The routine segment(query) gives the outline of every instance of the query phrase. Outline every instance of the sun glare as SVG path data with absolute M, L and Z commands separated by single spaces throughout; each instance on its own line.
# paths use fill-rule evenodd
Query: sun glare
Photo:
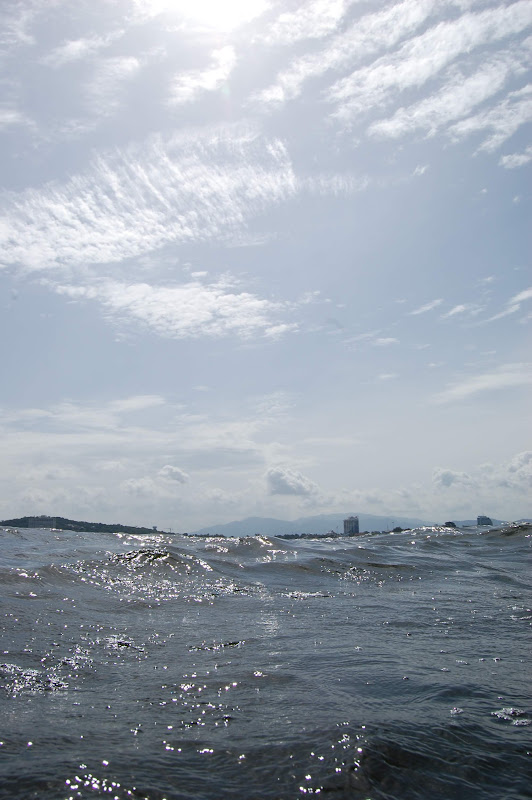
M 220 30 L 232 30 L 260 15 L 269 5 L 267 0 L 140 0 L 149 13 L 157 14 L 161 13 L 168 14 L 174 14 L 202 27 Z

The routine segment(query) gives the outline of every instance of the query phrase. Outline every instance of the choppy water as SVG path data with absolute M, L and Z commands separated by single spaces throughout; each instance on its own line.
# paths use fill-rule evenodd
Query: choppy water
M 530 527 L 498 531 L 443 531 L 431 529 L 337 540 L 199 539 L 155 534 L 149 537 L 30 530 L 0 531 L 1 628 L 0 641 L 0 800 L 94 798 L 290 800 L 309 795 L 358 800 L 471 799 L 519 800 L 532 797 L 532 759 Z

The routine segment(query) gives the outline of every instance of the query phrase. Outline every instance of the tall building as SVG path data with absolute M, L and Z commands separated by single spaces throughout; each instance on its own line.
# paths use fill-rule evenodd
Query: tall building
M 477 525 L 480 526 L 492 526 L 493 524 L 491 518 L 488 517 L 483 515 L 479 515 L 478 517 L 477 515 Z
M 352 516 L 344 520 L 344 536 L 351 536 L 355 535 L 359 533 L 359 521 L 358 516 Z

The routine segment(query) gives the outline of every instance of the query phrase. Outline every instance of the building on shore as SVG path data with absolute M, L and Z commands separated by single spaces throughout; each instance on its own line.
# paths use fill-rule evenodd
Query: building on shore
M 492 526 L 493 524 L 492 520 L 488 517 L 483 515 L 479 515 L 478 517 L 477 515 L 477 526 Z
M 359 533 L 359 521 L 358 516 L 351 516 L 343 521 L 344 529 L 344 536 L 351 536 L 355 535 Z

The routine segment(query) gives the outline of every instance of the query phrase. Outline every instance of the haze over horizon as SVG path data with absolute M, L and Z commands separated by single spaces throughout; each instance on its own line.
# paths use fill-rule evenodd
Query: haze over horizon
M 532 0 L 328 0 L 227 0 L 124 0 L 69 3 L 64 0 L 5 1 L 0 12 L 0 59 L 2 63 L 0 261 L 2 360 L 0 518 L 59 513 L 70 518 L 191 530 L 256 515 L 290 519 L 354 507 L 371 514 L 447 520 L 473 518 L 480 512 L 501 519 L 531 517 L 532 451 L 530 440 L 532 282 L 529 263 Z

